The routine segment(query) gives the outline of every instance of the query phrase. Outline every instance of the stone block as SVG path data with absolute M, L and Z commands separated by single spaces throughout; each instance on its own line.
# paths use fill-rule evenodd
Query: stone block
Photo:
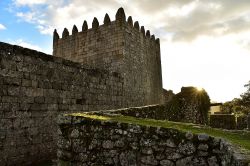
M 7 96 L 2 96 L 2 99 L 1 99 L 3 103 L 17 103 L 18 102 L 18 98 L 17 97 Z
M 22 79 L 22 86 L 26 87 L 30 87 L 32 85 L 32 81 L 27 79 Z
M 4 77 L 3 82 L 3 84 L 10 85 L 14 85 L 19 86 L 21 83 L 21 79 L 19 78 L 8 77 Z
M 20 94 L 20 87 L 18 86 L 8 86 L 8 95 L 11 96 L 19 96 Z
M 37 103 L 45 103 L 45 98 L 41 96 L 37 96 L 39 97 L 34 97 L 34 102 Z

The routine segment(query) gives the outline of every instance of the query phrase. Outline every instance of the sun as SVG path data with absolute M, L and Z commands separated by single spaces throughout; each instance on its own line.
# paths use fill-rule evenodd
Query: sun
M 196 87 L 197 91 L 203 91 L 203 88 L 201 87 Z

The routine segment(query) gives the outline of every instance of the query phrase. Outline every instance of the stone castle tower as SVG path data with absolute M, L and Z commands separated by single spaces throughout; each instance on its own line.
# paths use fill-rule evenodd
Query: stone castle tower
M 54 31 L 53 44 L 53 56 L 61 57 L 73 61 L 99 68 L 103 68 L 114 72 L 121 73 L 124 79 L 123 88 L 124 90 L 123 95 L 125 98 L 124 107 L 129 106 L 137 106 L 162 103 L 163 98 L 160 51 L 160 40 L 155 38 L 155 36 L 150 34 L 149 30 L 145 31 L 144 26 L 140 27 L 138 21 L 133 23 L 132 17 L 130 15 L 127 20 L 123 8 L 119 8 L 117 12 L 115 21 L 111 21 L 108 14 L 105 15 L 103 25 L 99 25 L 97 18 L 94 18 L 92 24 L 92 28 L 88 28 L 88 24 L 85 20 L 80 33 L 75 25 L 72 30 L 72 35 L 69 35 L 69 31 L 65 28 L 60 39 L 56 30 Z

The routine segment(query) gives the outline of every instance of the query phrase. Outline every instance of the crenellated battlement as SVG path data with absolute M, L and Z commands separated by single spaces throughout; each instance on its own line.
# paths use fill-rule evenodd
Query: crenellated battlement
M 76 26 L 76 25 L 73 26 L 71 36 L 68 29 L 66 28 L 65 27 L 62 33 L 62 37 L 60 38 L 59 34 L 58 34 L 56 29 L 54 30 L 53 41 L 53 45 L 55 46 L 60 39 L 65 39 L 68 37 L 72 36 L 76 36 L 82 33 L 87 33 L 91 31 L 100 29 L 101 28 L 109 28 L 106 26 L 110 26 L 114 24 L 117 24 L 121 26 L 125 26 L 133 28 L 139 32 L 141 32 L 143 36 L 147 38 L 147 39 L 151 39 L 154 42 L 158 44 L 160 44 L 159 39 L 158 37 L 156 40 L 154 35 L 150 35 L 150 31 L 148 29 L 146 33 L 145 34 L 145 30 L 144 26 L 142 26 L 140 27 L 138 20 L 133 23 L 132 15 L 131 17 L 130 15 L 126 21 L 126 16 L 124 11 L 123 8 L 119 8 L 116 14 L 115 20 L 111 22 L 109 15 L 106 13 L 104 17 L 103 24 L 99 26 L 99 22 L 97 18 L 95 16 L 93 19 L 92 24 L 92 28 L 88 28 L 88 24 L 86 20 L 84 20 L 82 27 L 82 31 L 79 32 L 77 27 Z

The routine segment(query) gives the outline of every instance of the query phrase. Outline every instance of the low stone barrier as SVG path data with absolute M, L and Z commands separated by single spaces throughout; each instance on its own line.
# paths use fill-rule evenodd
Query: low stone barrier
M 168 109 L 166 105 L 147 105 L 149 106 L 137 107 L 125 108 L 113 110 L 109 110 L 99 111 L 93 112 L 93 114 L 118 114 L 122 115 L 135 117 L 140 118 L 145 118 L 161 120 L 173 120 L 172 116 L 173 117 L 174 116 Z
M 247 117 L 245 114 L 244 116 L 240 116 L 236 118 L 237 120 L 236 125 L 236 129 L 241 130 L 248 128 L 247 127 Z
M 213 114 L 215 115 L 210 115 L 210 126 L 214 128 L 232 129 L 235 129 L 236 127 L 236 119 L 234 115 L 228 114 Z
M 211 137 L 205 134 L 193 134 L 189 132 L 183 132 L 173 129 L 157 127 L 153 127 L 110 121 L 106 121 L 95 119 L 77 116 L 63 116 L 58 117 L 59 132 L 58 130 L 59 137 L 57 154 L 58 158 L 58 165 L 126 165 L 167 165 L 171 166 L 198 165 L 228 165 L 247 166 L 250 161 L 249 156 L 245 156 L 236 148 L 222 139 Z

